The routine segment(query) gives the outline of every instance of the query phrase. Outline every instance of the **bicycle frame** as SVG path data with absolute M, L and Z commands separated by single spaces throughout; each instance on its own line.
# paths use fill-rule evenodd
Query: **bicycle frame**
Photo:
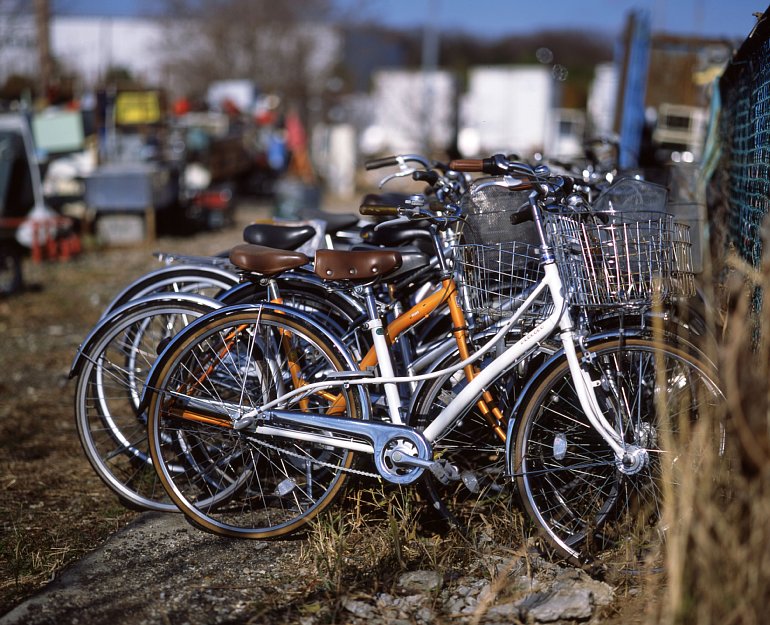
M 361 362 L 359 371 L 341 371 L 320 382 L 305 383 L 292 372 L 293 388 L 265 404 L 239 415 L 240 409 L 223 408 L 224 415 L 217 422 L 245 433 L 299 439 L 333 447 L 372 454 L 379 473 L 387 480 L 397 483 L 412 483 L 426 468 L 440 474 L 443 469 L 432 458 L 431 445 L 483 396 L 490 383 L 515 365 L 558 329 L 580 404 L 590 423 L 612 449 L 619 462 L 630 463 L 646 451 L 638 447 L 627 445 L 604 416 L 594 393 L 594 382 L 582 369 L 576 352 L 574 326 L 563 292 L 563 284 L 552 252 L 546 241 L 533 195 L 533 212 L 543 246 L 541 250 L 544 276 L 488 343 L 472 354 L 468 353 L 463 310 L 457 302 L 456 288 L 450 275 L 445 278 L 440 289 L 391 323 L 388 328 L 394 335 L 387 338 L 371 287 L 365 287 L 366 301 L 373 347 Z M 449 303 L 457 343 L 462 361 L 454 366 L 415 376 L 399 377 L 394 375 L 388 341 L 444 302 Z M 333 415 L 337 401 L 326 416 L 281 408 L 290 400 L 301 401 L 311 394 L 332 388 L 382 384 L 385 390 L 389 422 L 362 421 Z M 430 379 L 456 372 L 464 368 L 469 382 L 422 433 L 403 424 L 402 405 L 396 385 Z M 504 337 L 509 330 L 547 289 L 554 304 L 551 313 L 535 327 L 491 361 L 477 374 L 472 364 Z M 363 368 L 379 364 L 381 375 L 375 378 Z M 369 442 L 340 437 L 335 435 L 360 437 Z M 308 427 L 321 429 L 324 434 L 308 431 Z
M 581 406 L 592 424 L 620 459 L 628 455 L 629 449 L 602 414 L 593 391 L 593 382 L 582 371 L 576 352 L 572 321 L 562 293 L 562 281 L 554 261 L 551 257 L 545 261 L 543 279 L 511 318 L 486 345 L 456 365 L 427 374 L 407 377 L 382 376 L 378 377 L 365 376 L 358 372 L 346 373 L 332 380 L 307 384 L 286 393 L 266 404 L 243 415 L 232 424 L 237 429 L 246 429 L 260 435 L 292 437 L 325 445 L 373 454 L 377 468 L 385 478 L 397 483 L 411 483 L 426 468 L 437 469 L 429 455 L 430 445 L 458 420 L 482 394 L 490 382 L 513 366 L 559 327 L 565 353 L 577 388 Z M 488 364 L 448 405 L 437 418 L 421 433 L 400 424 L 399 400 L 388 395 L 389 423 L 367 422 L 337 417 L 303 413 L 276 408 L 289 400 L 336 386 L 382 384 L 387 385 L 442 376 L 470 365 L 499 340 L 546 288 L 554 300 L 554 309 L 547 318 Z M 388 445 L 402 438 L 413 444 L 419 456 L 411 457 L 401 453 L 394 462 L 419 469 L 405 476 L 395 476 L 383 463 L 382 459 Z M 316 427 L 339 434 L 358 435 L 370 440 L 370 444 L 281 427 L 299 425 Z M 382 361 L 388 361 L 388 347 L 383 335 L 377 333 L 383 326 L 375 322 L 369 329 L 382 340 L 375 342 L 375 350 Z

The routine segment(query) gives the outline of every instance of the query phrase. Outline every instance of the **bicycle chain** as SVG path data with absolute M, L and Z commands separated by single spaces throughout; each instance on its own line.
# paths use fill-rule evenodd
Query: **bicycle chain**
M 259 439 L 247 437 L 249 441 L 287 455 L 292 456 L 304 461 L 311 460 L 313 464 L 361 476 L 383 479 L 379 473 L 368 472 L 347 467 L 343 467 L 339 465 L 312 458 L 309 456 L 300 454 L 271 444 Z

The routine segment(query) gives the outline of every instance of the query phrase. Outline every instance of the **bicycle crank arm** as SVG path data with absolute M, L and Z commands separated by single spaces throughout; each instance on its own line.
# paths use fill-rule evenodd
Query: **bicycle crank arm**
M 260 416 L 266 424 L 290 426 L 305 428 L 311 427 L 328 432 L 360 437 L 371 443 L 376 467 L 383 479 L 396 484 L 409 484 L 419 478 L 425 468 L 432 469 L 433 461 L 431 447 L 421 433 L 411 427 L 389 423 L 377 422 L 283 410 L 271 410 Z M 328 436 L 324 440 L 328 442 Z

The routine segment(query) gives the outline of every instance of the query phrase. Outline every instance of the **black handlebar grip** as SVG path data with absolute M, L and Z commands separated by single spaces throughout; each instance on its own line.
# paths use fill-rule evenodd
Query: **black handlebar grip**
M 497 155 L 497 156 L 486 158 L 482 161 L 483 165 L 482 170 L 485 173 L 492 175 L 502 175 L 508 172 L 508 166 L 507 159 L 502 155 Z
M 399 165 L 399 159 L 395 156 L 382 157 L 382 158 L 366 160 L 365 165 L 365 170 L 372 170 L 384 167 Z
M 532 208 L 528 205 L 523 208 L 515 212 L 510 215 L 510 223 L 513 225 L 517 225 L 529 221 L 533 221 Z
M 433 171 L 416 171 L 412 173 L 412 178 L 416 181 L 424 182 L 430 185 L 434 185 L 438 182 L 439 176 L 437 172 Z
M 359 207 L 359 213 L 363 215 L 374 216 L 398 216 L 398 208 L 394 206 L 377 206 L 364 204 Z

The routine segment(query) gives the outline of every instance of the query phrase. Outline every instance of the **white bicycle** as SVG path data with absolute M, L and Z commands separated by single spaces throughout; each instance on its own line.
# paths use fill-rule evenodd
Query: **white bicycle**
M 451 368 L 416 376 L 396 376 L 371 284 L 398 266 L 397 252 L 317 252 L 315 273 L 361 293 L 366 303 L 378 367 L 362 370 L 341 340 L 307 316 L 275 303 L 225 307 L 193 322 L 164 349 L 147 380 L 142 405 L 147 407 L 151 459 L 169 496 L 195 526 L 223 536 L 267 539 L 295 532 L 333 502 L 350 474 L 378 478 L 394 484 L 411 484 L 425 476 L 441 481 L 457 479 L 456 468 L 443 458 L 442 446 L 479 402 L 495 406 L 494 390 L 543 343 L 560 346 L 521 389 L 514 406 L 507 402 L 491 426 L 503 431 L 505 464 L 530 517 L 556 552 L 578 562 L 612 553 L 637 558 L 665 533 L 660 516 L 663 482 L 675 483 L 691 445 L 691 431 L 722 400 L 713 366 L 688 343 L 639 331 L 585 336 L 574 320 L 581 306 L 629 306 L 661 296 L 688 292 L 693 283 L 685 259 L 689 249 L 681 227 L 665 214 L 640 220 L 618 215 L 588 220 L 571 209 L 568 194 L 555 206 L 563 182 L 521 166 L 526 177 L 505 179 L 511 188 L 531 187 L 529 206 L 514 218 L 532 218 L 540 239 L 539 247 L 526 246 L 526 256 L 538 255 L 537 278 L 519 299 L 500 305 L 507 313 L 492 337 Z M 406 425 L 408 408 L 401 401 L 397 385 L 444 378 L 463 370 L 468 382 L 444 400 L 434 419 L 420 429 Z M 388 420 L 373 420 L 368 391 L 374 384 L 382 390 Z M 535 308 L 542 319 L 510 345 L 512 330 Z M 398 211 L 409 216 L 447 220 L 422 207 Z M 454 269 L 460 282 L 467 280 L 461 255 L 472 250 L 462 248 Z M 723 429 L 717 425 L 709 444 L 723 447 Z M 513 277 L 516 262 L 506 262 L 501 273 Z M 462 334 L 462 318 L 454 319 L 456 332 Z M 502 291 L 496 287 L 489 295 L 499 301 Z M 498 257 L 506 248 L 495 245 Z

